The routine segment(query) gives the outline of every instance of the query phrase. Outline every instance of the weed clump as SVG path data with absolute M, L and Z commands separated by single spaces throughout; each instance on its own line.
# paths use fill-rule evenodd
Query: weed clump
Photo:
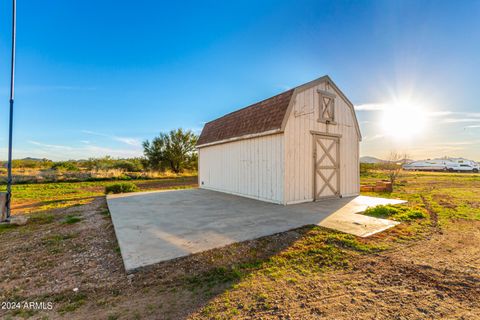
M 372 207 L 367 208 L 364 213 L 366 215 L 382 218 L 388 218 L 399 221 L 412 221 L 418 219 L 422 219 L 427 217 L 426 213 L 422 210 L 417 208 L 412 208 L 405 206 L 380 205 L 379 205 L 378 206 Z
M 28 222 L 32 224 L 46 224 L 50 223 L 54 221 L 55 217 L 53 214 L 39 213 L 37 214 L 31 215 Z
M 134 192 L 139 190 L 137 186 L 135 184 L 127 182 L 122 182 L 124 183 L 117 183 L 109 185 L 105 187 L 105 193 L 108 194 L 112 193 L 115 194 L 131 192 Z
M 76 215 L 68 215 L 64 218 L 63 223 L 66 224 L 73 224 L 79 222 L 83 220 L 82 218 Z
M 0 233 L 2 233 L 2 232 L 16 228 L 18 226 L 11 224 L 0 224 Z

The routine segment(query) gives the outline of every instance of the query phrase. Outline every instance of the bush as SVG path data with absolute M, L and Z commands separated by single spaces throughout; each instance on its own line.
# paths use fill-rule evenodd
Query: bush
M 140 160 L 136 159 L 131 159 L 133 160 L 118 160 L 113 163 L 112 167 L 115 169 L 119 169 L 128 172 L 140 172 L 143 170 L 143 166 Z
M 115 194 L 131 192 L 134 192 L 139 190 L 137 186 L 135 184 L 127 182 L 122 182 L 124 183 L 117 183 L 109 185 L 105 187 L 105 193 L 107 194 L 111 193 Z
M 24 159 L 20 159 L 12 160 L 12 167 L 15 168 L 20 168 L 39 169 L 46 169 L 51 167 L 53 163 L 53 161 L 46 159 L 40 159 L 26 158 Z M 5 162 L 1 165 L 6 167 L 7 163 Z
M 371 163 L 360 163 L 360 175 L 363 176 L 367 176 L 369 175 L 371 171 L 375 169 L 375 164 Z
M 121 170 L 127 172 L 142 172 L 145 167 L 144 163 L 146 159 L 140 158 L 117 159 L 107 156 L 102 158 L 91 158 L 82 162 L 81 165 L 84 168 L 88 170 L 107 170 L 116 169 Z
M 66 162 L 55 162 L 52 166 L 51 168 L 54 170 L 59 171 L 79 171 L 79 169 L 77 165 L 73 162 L 69 161 L 64 161 Z

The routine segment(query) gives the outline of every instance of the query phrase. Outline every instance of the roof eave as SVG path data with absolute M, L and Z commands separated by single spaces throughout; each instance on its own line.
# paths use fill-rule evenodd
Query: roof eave
M 255 138 L 260 137 L 277 134 L 283 133 L 283 131 L 280 127 L 276 129 L 270 130 L 258 133 L 252 134 L 243 135 L 243 136 L 234 137 L 227 139 L 220 140 L 208 143 L 201 144 L 196 146 L 197 150 L 198 149 L 215 145 L 233 142 L 243 140 Z

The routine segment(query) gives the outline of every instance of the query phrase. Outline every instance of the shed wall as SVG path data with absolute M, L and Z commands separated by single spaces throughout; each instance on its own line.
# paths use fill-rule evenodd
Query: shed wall
M 276 203 L 283 203 L 284 187 L 284 157 L 285 153 L 283 139 L 283 134 L 277 134 L 203 147 L 199 149 L 199 187 L 224 192 Z
M 285 137 L 285 203 L 297 203 L 309 201 L 313 201 L 314 175 L 313 144 L 311 131 L 341 135 L 340 142 L 340 192 L 342 196 L 359 195 L 359 137 L 356 127 L 356 121 L 348 104 L 334 89 L 324 82 L 310 88 L 299 91 L 294 98 L 293 107 L 286 124 L 284 133 Z M 318 90 L 327 91 L 336 95 L 335 102 L 335 125 L 318 122 L 320 104 Z

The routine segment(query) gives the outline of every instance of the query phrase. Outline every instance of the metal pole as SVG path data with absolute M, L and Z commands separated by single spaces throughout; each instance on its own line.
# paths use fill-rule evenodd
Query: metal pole
M 9 134 L 8 157 L 8 169 L 7 188 L 6 211 L 6 221 L 9 222 L 11 214 L 11 198 L 12 176 L 12 144 L 13 122 L 14 91 L 14 82 L 15 60 L 16 36 L 16 0 L 12 0 L 12 41 L 11 55 L 10 94 L 10 103 L 9 126 Z

